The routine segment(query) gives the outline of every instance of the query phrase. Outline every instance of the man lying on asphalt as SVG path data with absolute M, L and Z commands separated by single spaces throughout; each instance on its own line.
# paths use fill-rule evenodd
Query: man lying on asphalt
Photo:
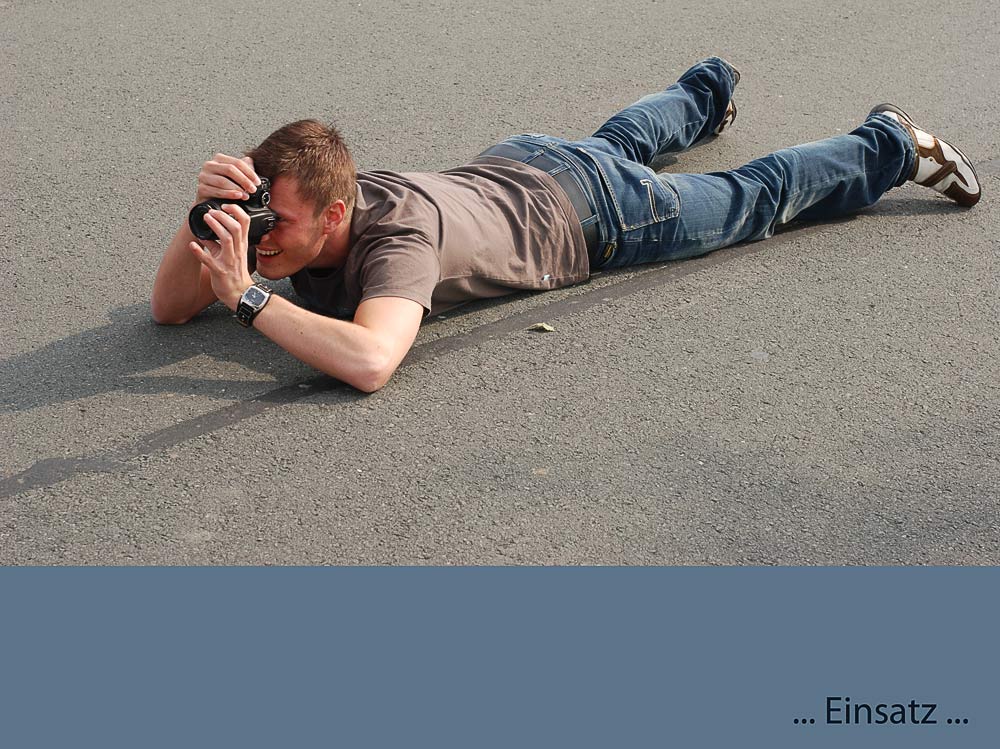
M 152 317 L 161 324 L 182 324 L 217 300 L 234 310 L 241 324 L 252 326 L 302 361 L 367 393 L 381 388 L 404 359 L 424 317 L 470 300 L 565 286 L 585 280 L 591 271 L 695 256 L 739 242 L 771 237 L 776 227 L 793 219 L 824 220 L 869 206 L 888 190 L 911 180 L 933 188 L 967 208 L 978 202 L 981 188 L 970 160 L 954 146 L 919 129 L 907 114 L 893 105 L 878 105 L 852 133 L 776 152 L 733 171 L 705 175 L 657 174 L 646 166 L 660 155 L 679 152 L 726 129 L 737 115 L 732 95 L 740 74 L 725 60 L 713 57 L 694 66 L 665 91 L 648 96 L 611 118 L 593 136 L 575 142 L 536 133 L 511 137 L 465 165 L 438 173 L 357 172 L 338 131 L 311 119 L 283 126 L 241 159 L 219 153 L 201 167 L 195 204 L 216 200 L 199 214 L 205 239 L 199 241 L 186 221 L 165 252 L 152 290 Z M 267 279 L 290 277 L 295 290 L 316 312 L 307 310 L 254 283 L 246 258 Z M 267 232 L 250 243 L 252 207 L 262 176 L 270 182 Z

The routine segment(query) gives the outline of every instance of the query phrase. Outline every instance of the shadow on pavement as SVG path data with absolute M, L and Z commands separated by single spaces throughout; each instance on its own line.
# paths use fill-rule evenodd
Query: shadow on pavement
M 152 321 L 147 304 L 136 304 L 111 310 L 112 323 L 48 344 L 40 349 L 0 361 L 0 381 L 9 383 L 0 395 L 0 412 L 17 412 L 117 391 L 139 394 L 170 393 L 192 395 L 226 392 L 226 400 L 237 401 L 259 397 L 266 392 L 282 393 L 287 385 L 309 380 L 311 387 L 342 391 L 360 397 L 353 389 L 296 362 L 277 346 L 258 334 L 251 338 L 232 320 L 230 311 L 216 304 L 184 326 L 158 326 Z M 793 239 L 804 231 L 849 222 L 866 215 L 924 217 L 952 214 L 957 210 L 950 202 L 937 196 L 917 197 L 900 195 L 900 199 L 886 199 L 861 214 L 822 224 L 790 224 L 779 229 L 774 238 L 756 244 L 761 250 Z M 225 379 L 191 376 L 192 365 L 181 366 L 181 373 L 168 370 L 200 356 L 240 366 L 259 376 L 240 379 Z M 471 303 L 448 313 L 449 320 L 528 295 L 520 294 Z M 290 284 L 284 281 L 276 290 L 294 299 Z M 671 267 L 700 261 L 696 258 L 663 264 Z M 442 323 L 438 318 L 429 318 L 424 327 Z M 635 268 L 601 274 L 627 273 Z
M 155 371 L 204 355 L 215 359 L 239 363 L 249 370 L 268 376 L 267 359 L 272 353 L 259 345 L 274 346 L 267 341 L 254 341 L 252 346 L 237 337 L 228 311 L 221 307 L 210 308 L 185 326 L 172 327 L 155 325 L 150 316 L 148 305 L 138 304 L 111 310 L 112 323 L 48 344 L 38 350 L 15 356 L 0 362 L 0 380 L 10 384 L 0 396 L 0 411 L 20 411 L 116 391 L 144 394 L 218 392 L 220 388 L 232 389 L 237 396 L 243 391 L 260 390 L 260 385 L 275 386 L 272 379 L 247 379 L 234 381 L 169 374 L 156 375 Z

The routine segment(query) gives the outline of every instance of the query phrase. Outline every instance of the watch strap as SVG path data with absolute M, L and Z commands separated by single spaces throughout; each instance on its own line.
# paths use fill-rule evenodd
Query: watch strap
M 244 292 L 239 301 L 237 306 L 235 315 L 239 323 L 245 327 L 250 327 L 254 319 L 267 304 L 272 294 L 272 289 L 261 283 L 255 283 Z M 253 289 L 258 289 L 264 293 L 264 299 L 258 304 L 252 304 L 248 299 L 248 293 Z

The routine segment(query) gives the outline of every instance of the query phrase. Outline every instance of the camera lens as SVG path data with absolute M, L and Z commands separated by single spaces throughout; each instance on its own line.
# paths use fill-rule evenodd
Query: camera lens
M 215 233 L 208 226 L 205 222 L 204 217 L 214 206 L 209 202 L 203 202 L 193 207 L 189 214 L 189 226 L 192 232 L 198 239 L 207 240 L 216 239 Z

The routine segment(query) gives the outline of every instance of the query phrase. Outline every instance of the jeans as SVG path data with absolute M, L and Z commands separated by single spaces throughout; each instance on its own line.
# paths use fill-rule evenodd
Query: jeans
M 794 219 L 817 220 L 830 219 L 872 205 L 886 191 L 905 182 L 913 170 L 916 149 L 905 129 L 891 118 L 875 114 L 851 133 L 775 152 L 732 171 L 703 174 L 657 174 L 647 166 L 658 156 L 679 152 L 711 136 L 723 118 L 735 84 L 731 66 L 715 56 L 695 65 L 663 92 L 649 95 L 615 115 L 591 136 L 575 142 L 541 134 L 516 135 L 503 142 L 523 150 L 526 164 L 542 153 L 571 168 L 590 200 L 594 215 L 582 223 L 598 222 L 601 245 L 591 263 L 592 270 L 691 257 L 740 242 L 770 237 L 778 226 Z

